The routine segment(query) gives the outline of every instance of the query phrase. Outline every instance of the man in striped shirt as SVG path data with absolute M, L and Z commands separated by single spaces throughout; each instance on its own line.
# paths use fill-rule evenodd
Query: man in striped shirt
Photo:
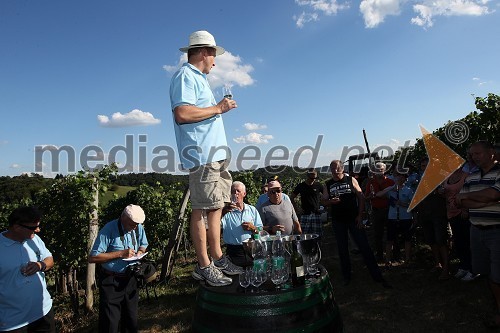
M 474 273 L 487 275 L 489 279 L 489 284 L 496 301 L 497 308 L 496 315 L 485 324 L 493 328 L 500 328 L 500 165 L 495 159 L 495 150 L 491 143 L 484 141 L 479 141 L 471 145 L 469 150 L 475 163 L 480 169 L 468 176 L 461 191 L 457 196 L 457 204 L 469 210 L 469 218 L 472 226 L 470 233 L 471 244 L 472 266 Z

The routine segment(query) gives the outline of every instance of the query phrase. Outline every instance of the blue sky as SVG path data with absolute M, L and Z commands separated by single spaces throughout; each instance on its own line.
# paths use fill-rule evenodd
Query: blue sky
M 261 158 L 243 163 L 241 167 L 262 166 L 270 149 L 277 149 L 273 156 L 283 155 L 277 147 L 286 147 L 290 154 L 288 160 L 271 159 L 271 164 L 292 164 L 300 147 L 315 146 L 319 136 L 322 141 L 315 154 L 316 166 L 328 164 L 331 159 L 340 157 L 344 146 L 364 145 L 361 129 L 366 129 L 371 147 L 386 146 L 393 148 L 421 136 L 419 124 L 432 131 L 475 110 L 472 95 L 484 97 L 490 92 L 500 93 L 500 69 L 498 65 L 500 25 L 499 1 L 475 0 L 408 1 L 397 0 L 329 1 L 325 0 L 181 1 L 35 1 L 1 0 L 0 5 L 0 103 L 2 119 L 0 126 L 0 175 L 16 175 L 38 171 L 47 176 L 67 172 L 70 164 L 64 152 L 55 166 L 47 150 L 40 159 L 35 159 L 35 147 L 59 149 L 67 147 L 75 152 L 75 169 L 81 170 L 80 156 L 96 155 L 96 161 L 87 164 L 107 163 L 113 153 L 122 168 L 128 162 L 133 172 L 154 171 L 169 167 L 179 171 L 168 91 L 172 72 L 185 60 L 179 48 L 188 45 L 188 35 L 195 30 L 208 30 L 228 52 L 216 59 L 216 65 L 209 77 L 216 99 L 221 99 L 222 84 L 230 84 L 239 107 L 224 115 L 228 143 L 235 159 L 245 147 L 253 146 L 261 152 Z M 313 154 L 306 150 L 297 161 L 300 166 L 309 165 Z M 131 155 L 119 150 L 124 145 Z M 133 143 L 126 146 L 127 135 Z

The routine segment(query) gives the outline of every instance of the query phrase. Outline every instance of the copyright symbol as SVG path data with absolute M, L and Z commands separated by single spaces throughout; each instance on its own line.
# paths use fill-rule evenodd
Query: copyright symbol
M 445 127 L 445 135 L 448 141 L 453 144 L 457 145 L 458 144 L 464 143 L 468 139 L 469 135 L 469 128 L 465 122 L 461 121 L 454 121 L 456 122 L 452 122 Z

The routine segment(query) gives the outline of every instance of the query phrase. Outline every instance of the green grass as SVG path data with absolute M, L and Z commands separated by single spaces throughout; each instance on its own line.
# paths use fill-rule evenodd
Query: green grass
M 167 284 L 159 283 L 156 288 L 157 299 L 155 299 L 153 290 L 150 287 L 148 301 L 145 289 L 140 289 L 140 295 L 138 319 L 138 323 L 141 333 L 152 332 L 178 333 L 191 331 L 192 309 L 195 303 L 196 293 L 199 283 L 191 278 L 191 273 L 195 264 L 194 253 L 190 254 L 194 257 L 186 261 L 180 255 L 178 259 L 171 278 Z M 95 295 L 94 313 L 82 315 L 78 320 L 71 318 L 71 313 L 68 312 L 69 304 L 63 304 L 63 300 L 59 299 L 58 310 L 56 314 L 60 333 L 72 332 L 83 333 L 90 333 L 97 332 L 98 310 L 98 293 L 96 290 Z
M 108 190 L 107 192 L 103 194 L 100 198 L 99 203 L 102 206 L 106 206 L 108 203 L 110 201 L 116 197 L 121 197 L 125 196 L 128 192 L 133 190 L 137 187 L 127 186 L 112 185 Z
M 385 278 L 393 285 L 395 289 L 386 289 L 372 280 L 360 254 L 351 254 L 353 277 L 351 284 L 345 287 L 342 283 L 339 260 L 332 228 L 330 223 L 324 227 L 324 237 L 321 244 L 323 257 L 322 264 L 326 267 L 335 290 L 335 297 L 343 319 L 346 332 L 419 332 L 484 332 L 482 321 L 493 314 L 494 304 L 487 287 L 486 278 L 466 283 L 453 278 L 447 281 L 438 281 L 438 273 L 431 273 L 432 263 L 432 255 L 429 247 L 421 244 L 415 248 L 411 267 L 394 267 L 384 272 Z M 157 289 L 158 299 L 147 300 L 145 293 L 141 290 L 138 314 L 140 333 L 160 332 L 173 333 L 190 332 L 194 306 L 196 302 L 196 293 L 199 283 L 191 278 L 190 274 L 195 264 L 195 256 L 192 250 L 185 261 L 180 253 L 174 269 L 173 276 L 167 285 L 160 285 Z M 97 332 L 97 311 L 98 293 L 96 293 L 95 313 L 83 315 L 77 320 L 71 316 L 63 296 L 56 303 L 55 313 L 60 333 L 72 332 L 81 333 Z M 371 228 L 368 232 L 370 240 L 374 233 Z M 456 262 L 452 260 L 452 268 L 456 270 Z

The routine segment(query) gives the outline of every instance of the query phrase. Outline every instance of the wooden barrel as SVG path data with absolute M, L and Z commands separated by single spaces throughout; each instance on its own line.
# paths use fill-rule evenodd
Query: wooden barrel
M 236 332 L 250 332 L 254 333 L 267 332 L 343 332 L 343 326 L 339 310 L 334 298 L 333 289 L 328 274 L 325 269 L 321 266 L 321 276 L 313 282 L 301 287 L 285 290 L 275 291 L 272 283 L 264 285 L 267 289 L 258 293 L 245 292 L 238 284 L 238 278 L 233 278 L 233 284 L 226 287 L 211 287 L 201 282 L 197 295 L 192 327 L 194 332 L 207 333 Z

